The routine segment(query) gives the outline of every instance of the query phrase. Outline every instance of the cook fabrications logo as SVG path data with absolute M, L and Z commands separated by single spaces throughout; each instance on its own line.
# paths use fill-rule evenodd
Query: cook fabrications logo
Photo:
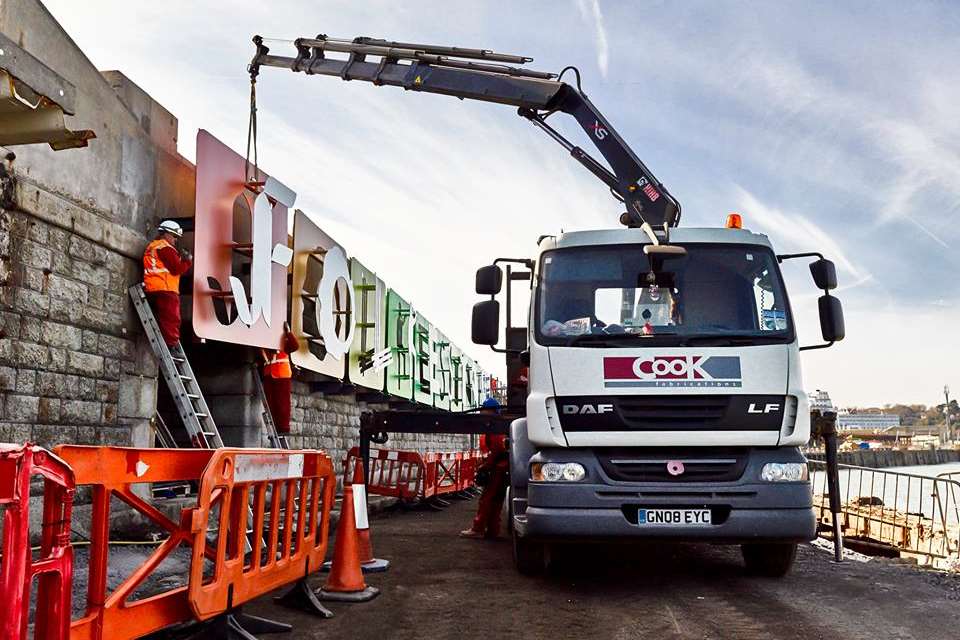
M 665 356 L 615 357 L 604 357 L 603 362 L 604 386 L 608 388 L 615 387 L 742 387 L 740 360 L 738 356 L 666 355 Z

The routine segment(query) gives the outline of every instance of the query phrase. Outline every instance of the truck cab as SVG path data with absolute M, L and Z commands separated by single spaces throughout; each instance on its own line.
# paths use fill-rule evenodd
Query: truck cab
M 747 568 L 768 575 L 783 575 L 790 569 L 797 543 L 812 540 L 816 529 L 806 462 L 798 447 L 810 440 L 809 404 L 802 381 L 798 337 L 779 265 L 780 260 L 798 256 L 776 256 L 768 237 L 739 228 L 735 221 L 726 228 L 676 228 L 667 237 L 638 228 L 573 232 L 541 239 L 537 258 L 529 262 L 531 291 L 526 349 L 517 357 L 528 364 L 525 415 L 511 423 L 510 516 L 517 567 L 527 574 L 544 568 L 552 546 L 561 542 L 657 539 L 742 545 Z M 836 286 L 834 265 L 821 257 L 810 265 L 816 284 L 825 291 L 820 303 L 822 336 L 828 344 L 843 337 L 842 311 L 828 290 Z M 494 299 L 479 303 L 474 310 L 474 340 L 487 345 L 499 332 L 499 303 Z M 488 278 L 478 271 L 478 293 L 496 293 L 501 286 L 487 266 Z

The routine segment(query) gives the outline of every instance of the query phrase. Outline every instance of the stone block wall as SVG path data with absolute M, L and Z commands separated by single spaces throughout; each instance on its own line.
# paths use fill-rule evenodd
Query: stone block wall
M 344 460 L 349 449 L 359 444 L 360 414 L 364 411 L 379 409 L 383 407 L 359 401 L 354 394 L 338 395 L 311 392 L 307 383 L 295 380 L 289 442 L 295 447 L 324 449 L 338 465 Z M 470 437 L 461 435 L 421 434 L 391 434 L 386 448 L 420 452 L 433 451 L 460 451 L 470 448 Z
M 146 422 L 153 413 L 156 394 L 156 366 L 146 344 L 131 333 L 124 290 L 136 277 L 137 263 L 129 257 L 46 220 L 23 207 L 15 210 L 0 209 L 0 440 L 18 442 L 30 440 L 46 446 L 64 443 L 147 444 Z M 36 206 L 47 206 L 53 196 L 45 192 L 46 197 L 33 197 Z M 22 197 L 25 191 L 40 192 L 40 186 L 20 187 L 17 194 Z

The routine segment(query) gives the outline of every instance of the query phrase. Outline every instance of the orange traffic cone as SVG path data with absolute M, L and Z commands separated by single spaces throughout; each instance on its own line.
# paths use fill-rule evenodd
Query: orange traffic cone
M 361 566 L 363 573 L 377 573 L 387 571 L 390 565 L 390 560 L 374 558 L 367 511 L 367 506 L 363 470 L 362 465 L 357 461 L 354 466 L 354 472 L 351 485 L 354 493 L 355 506 L 358 513 L 357 522 L 357 530 L 359 542 L 359 554 Z M 322 567 L 322 571 L 330 571 L 332 562 L 327 560 Z
M 362 517 L 362 524 L 358 526 L 358 533 L 360 544 L 360 557 L 361 567 L 364 573 L 377 573 L 387 571 L 390 565 L 390 560 L 375 558 L 373 553 L 369 522 L 367 517 Z M 367 510 L 366 493 L 365 489 L 363 469 L 362 465 L 358 463 L 355 467 L 353 482 L 356 493 L 363 492 L 362 509 L 366 516 Z
M 366 520 L 365 509 L 362 515 L 355 505 L 354 492 L 352 485 L 346 485 L 344 489 L 332 563 L 330 573 L 325 584 L 316 594 L 319 600 L 347 602 L 364 602 L 372 599 L 379 594 L 379 589 L 365 585 L 360 562 L 360 543 L 357 518 L 360 517 Z

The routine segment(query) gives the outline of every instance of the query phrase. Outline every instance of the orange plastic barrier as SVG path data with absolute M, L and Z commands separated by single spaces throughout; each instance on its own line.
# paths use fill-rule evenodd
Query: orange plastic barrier
M 34 635 L 37 640 L 67 640 L 69 633 L 73 560 L 73 551 L 70 542 L 70 520 L 75 488 L 73 472 L 65 462 L 38 446 L 0 444 L 0 511 L 3 515 L 2 559 L 0 563 L 0 590 L 5 604 L 0 609 L 0 637 L 13 640 L 27 637 L 31 586 L 34 578 L 39 575 Z M 30 545 L 30 478 L 36 474 L 44 478 L 43 514 L 39 555 L 34 559 Z
M 484 456 L 478 451 L 421 454 L 414 452 L 379 449 L 371 449 L 369 461 L 369 481 L 366 491 L 371 494 L 396 497 L 406 501 L 423 500 L 461 491 L 473 487 L 477 469 Z M 359 460 L 359 449 L 355 447 L 348 452 L 344 465 L 344 483 L 349 484 L 355 466 Z
M 319 568 L 325 550 L 335 479 L 329 458 L 319 451 L 289 451 L 246 449 L 142 449 L 69 445 L 54 450 L 74 469 L 77 485 L 91 486 L 93 501 L 86 613 L 71 623 L 71 640 L 121 640 L 140 637 L 178 623 L 210 618 L 276 587 L 304 576 L 304 571 Z M 111 499 L 116 497 L 169 536 L 152 554 L 111 592 L 107 586 Z M 199 481 L 198 505 L 182 509 L 177 523 L 140 496 L 135 486 L 145 483 Z M 180 545 L 193 547 L 188 584 L 136 599 L 133 594 Z M 254 531 L 269 531 L 264 537 L 275 551 L 281 531 L 283 536 L 282 559 L 262 551 L 258 534 L 247 536 L 247 505 L 240 496 L 248 496 L 255 495 Z M 266 485 L 272 485 L 270 523 L 265 522 L 264 499 Z M 203 565 L 208 560 L 215 568 L 212 579 L 203 579 Z M 208 526 L 209 518 L 217 508 L 220 513 L 213 531 Z M 283 516 L 279 505 L 281 492 L 285 495 Z M 291 491 L 290 486 L 309 488 Z
M 483 460 L 484 455 L 481 451 L 474 450 L 464 452 L 460 466 L 459 485 L 461 490 L 469 489 L 475 485 L 476 474 L 479 467 Z
M 424 476 L 424 463 L 420 453 L 413 452 L 379 449 L 371 449 L 369 461 L 369 482 L 366 490 L 370 494 L 395 497 L 405 501 L 414 501 L 419 497 Z M 344 467 L 344 485 L 350 484 L 354 475 L 354 469 L 359 460 L 359 449 L 355 447 L 348 452 Z
M 200 544 L 194 545 L 189 588 L 190 604 L 197 619 L 207 620 L 279 587 L 305 577 L 321 567 L 327 548 L 330 514 L 334 499 L 336 481 L 330 457 L 319 451 L 276 451 L 252 452 L 242 449 L 218 449 L 209 463 L 201 481 L 199 508 L 193 512 L 192 529 L 197 544 L 205 538 L 211 520 L 219 533 L 212 574 L 204 577 L 204 550 Z M 252 525 L 253 532 L 262 532 L 262 539 L 253 541 L 251 553 L 245 552 L 248 541 L 247 530 Z M 268 488 L 270 507 L 267 513 Z
M 428 453 L 424 455 L 425 475 L 422 497 L 428 498 L 456 492 L 461 490 L 459 479 L 460 475 L 460 465 L 463 455 L 459 453 Z

